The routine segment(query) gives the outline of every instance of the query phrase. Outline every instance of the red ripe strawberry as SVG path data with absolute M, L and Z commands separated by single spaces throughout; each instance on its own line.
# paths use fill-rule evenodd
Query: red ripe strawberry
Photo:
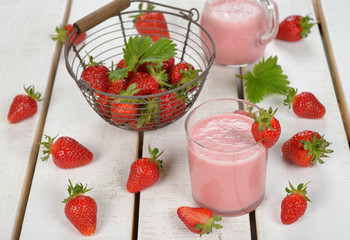
M 136 119 L 137 118 L 138 110 L 138 105 L 131 102 L 124 102 L 118 101 L 116 102 L 112 102 L 111 105 L 110 109 L 111 113 L 111 118 L 112 116 L 113 121 L 116 125 L 120 125 L 126 122 L 128 122 Z
M 120 91 L 123 90 L 126 85 L 126 81 L 120 80 L 122 79 L 118 79 L 116 80 L 112 80 L 110 81 L 106 92 L 112 94 L 116 94 L 116 95 L 120 94 Z
M 136 72 L 138 73 L 134 73 L 132 77 L 128 83 L 128 86 L 135 83 L 137 86 L 136 88 L 140 89 L 140 91 L 134 95 L 148 95 L 159 88 L 159 84 L 158 83 L 150 74 L 143 72 Z
M 106 95 L 99 95 L 97 99 L 98 105 L 104 115 L 109 118 L 110 109 L 110 105 L 113 100 L 114 99 Z M 122 79 L 118 79 L 116 80 L 111 80 L 109 84 L 106 92 L 110 94 L 116 94 L 116 95 L 120 94 L 120 91 L 123 90 L 125 85 L 126 85 L 125 81 L 121 80 Z
M 168 93 L 166 94 L 161 96 L 160 99 L 160 119 L 162 120 L 170 118 L 174 114 L 177 109 L 177 107 L 179 104 L 180 103 L 177 97 L 174 93 Z M 152 94 L 164 93 L 167 92 L 165 89 L 158 89 L 160 90 L 153 91 Z M 149 99 L 152 101 L 155 101 L 159 98 L 153 97 Z M 157 112 L 158 110 L 158 101 L 156 104 Z
M 173 66 L 170 76 L 170 80 L 173 85 L 177 87 L 186 84 L 190 82 L 198 76 L 198 71 L 194 69 L 194 67 L 190 64 L 186 62 L 180 62 Z
M 159 39 L 163 37 L 169 38 L 170 36 L 168 30 L 167 24 L 164 16 L 163 13 L 157 12 L 143 12 L 138 15 L 132 17 L 136 18 L 134 20 L 135 26 L 139 34 L 151 37 L 153 41 L 157 41 Z M 148 4 L 147 10 L 151 10 L 154 9 L 154 5 Z M 142 2 L 139 7 L 140 11 L 142 8 Z
M 98 106 L 103 114 L 108 118 L 109 118 L 110 109 L 110 105 L 113 100 L 112 98 L 106 95 L 99 95 L 97 99 Z
M 256 142 L 257 142 L 261 141 L 263 145 L 267 148 L 270 148 L 275 145 L 279 138 L 281 133 L 281 128 L 279 122 L 274 116 L 277 110 L 276 108 L 273 112 L 271 106 L 268 111 L 262 108 L 259 112 L 259 116 L 254 116 L 255 121 L 252 126 L 251 131 Z
M 200 234 L 201 237 L 204 233 L 208 234 L 213 231 L 212 230 L 213 227 L 217 229 L 221 229 L 222 227 L 221 225 L 214 223 L 220 221 L 221 221 L 221 216 L 214 216 L 211 210 L 207 208 L 201 207 L 192 207 L 182 206 L 177 209 L 177 215 L 190 231 L 194 233 Z
M 325 154 L 334 152 L 334 151 L 326 148 L 331 144 L 325 140 L 323 136 L 316 132 L 308 130 L 306 130 L 298 133 L 293 136 L 289 139 L 283 144 L 281 149 L 284 157 L 288 159 L 298 165 L 303 167 L 307 167 L 314 166 L 317 162 L 324 163 L 321 159 L 323 157 L 329 157 Z
M 286 188 L 287 194 L 287 196 L 282 200 L 281 207 L 281 215 L 280 217 L 283 224 L 291 224 L 295 222 L 302 216 L 303 216 L 306 211 L 307 207 L 307 201 L 310 201 L 308 197 L 306 195 L 306 186 L 309 182 L 305 184 L 299 184 L 296 190 L 290 182 L 289 183 L 291 189 Z
M 157 148 L 152 149 L 148 146 L 150 157 L 148 158 L 141 158 L 132 163 L 130 170 L 129 176 L 126 187 L 130 193 L 135 193 L 139 192 L 144 189 L 151 186 L 158 181 L 162 167 L 162 160 L 158 160 L 159 156 L 164 152 L 160 152 Z
M 310 30 L 315 23 L 309 22 L 313 20 L 313 19 L 308 16 L 303 17 L 299 15 L 291 15 L 293 16 L 289 16 L 285 19 L 279 24 L 279 29 L 276 38 L 281 40 L 293 42 L 301 40 L 303 38 L 307 37 L 307 36 L 310 32 Z
M 325 115 L 326 111 L 325 107 L 319 101 L 311 92 L 302 92 L 298 94 L 297 93 L 297 89 L 291 88 L 290 88 L 287 93 L 287 97 L 284 102 L 284 105 L 291 107 L 291 104 L 293 110 L 296 115 L 303 118 L 316 119 L 322 118 Z
M 69 181 L 68 191 L 70 196 L 63 201 L 65 204 L 65 214 L 67 218 L 74 226 L 79 232 L 85 236 L 90 236 L 95 233 L 96 229 L 97 219 L 97 205 L 94 199 L 91 197 L 83 195 L 83 194 L 92 189 L 87 189 L 87 186 L 83 187 L 82 183 L 76 184 L 74 188 L 70 180 Z
M 110 105 L 110 109 L 111 115 L 113 121 L 116 125 L 120 125 L 127 122 L 135 120 L 139 111 L 137 102 L 136 100 L 128 99 L 119 99 L 117 98 L 112 101 Z M 136 89 L 136 84 L 134 83 L 129 86 L 125 91 L 120 91 L 120 95 L 123 96 L 134 96 L 139 90 L 140 89 Z
M 37 111 L 37 101 L 41 101 L 41 95 L 39 92 L 35 92 L 35 90 L 34 86 L 30 86 L 27 88 L 24 87 L 24 89 L 27 94 L 19 94 L 15 96 L 9 110 L 8 115 L 8 119 L 9 123 L 17 123 L 25 119 L 32 117 Z
M 51 35 L 52 40 L 57 41 L 62 44 L 66 43 L 67 40 L 74 30 L 74 29 L 73 25 L 69 24 L 68 24 L 63 27 L 62 26 L 58 27 L 56 27 L 55 32 L 56 30 L 56 35 Z M 76 45 L 83 41 L 86 37 L 86 33 L 81 33 L 74 42 Z M 69 43 L 70 44 L 76 36 L 78 34 L 75 34 L 71 39 Z
M 46 135 L 45 136 L 48 142 L 42 142 L 39 144 L 43 145 L 44 149 L 43 151 L 44 155 L 42 158 L 43 161 L 47 160 L 52 153 L 52 157 L 54 164 L 60 168 L 67 169 L 74 168 L 86 165 L 93 161 L 93 153 L 74 139 L 70 137 L 60 137 L 55 141 L 56 137 L 52 138 Z
M 90 56 L 90 62 L 83 71 L 81 77 L 86 81 L 90 83 L 92 88 L 99 91 L 104 92 L 106 92 L 109 84 L 109 69 L 105 66 L 100 63 L 95 62 L 93 61 L 93 57 Z

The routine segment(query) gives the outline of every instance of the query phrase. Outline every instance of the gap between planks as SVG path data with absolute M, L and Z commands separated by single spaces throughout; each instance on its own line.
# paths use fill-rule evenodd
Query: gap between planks
M 40 143 L 42 136 L 47 114 L 51 96 L 54 82 L 60 57 L 62 46 L 63 45 L 57 42 L 52 60 L 51 66 L 49 74 L 47 86 L 45 91 L 44 98 L 42 102 L 42 108 L 38 122 L 38 127 L 35 134 L 33 144 L 32 142 L 32 147 L 28 161 L 28 166 L 25 175 L 21 194 L 15 219 L 15 226 L 14 226 L 11 239 L 19 239 L 26 209 L 32 182 L 39 151 L 40 147 Z M 64 16 L 62 22 L 62 26 L 67 24 L 70 11 L 71 7 L 72 0 L 67 0 L 67 4 L 65 9 Z
M 330 69 L 336 94 L 338 101 L 338 103 L 342 118 L 348 142 L 350 145 L 350 113 L 348 108 L 346 104 L 346 100 L 340 78 L 334 54 L 332 47 L 330 38 L 322 6 L 320 0 L 313 0 L 314 7 L 316 15 L 318 25 L 320 29 L 321 35 L 322 35 L 326 51 L 327 59 Z

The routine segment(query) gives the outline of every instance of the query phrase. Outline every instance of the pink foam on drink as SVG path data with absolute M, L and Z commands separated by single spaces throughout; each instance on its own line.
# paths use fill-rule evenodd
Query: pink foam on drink
M 268 25 L 268 17 L 266 11 L 250 0 L 228 0 L 224 1 L 220 0 L 213 0 L 204 7 L 201 17 L 201 25 L 207 30 L 214 41 L 216 49 L 216 62 L 227 65 L 242 65 L 250 63 L 256 60 L 262 56 L 265 50 L 266 44 L 260 44 L 259 41 L 260 37 L 267 31 Z M 209 45 L 208 39 L 202 34 L 203 40 Z
M 229 113 L 227 114 L 218 114 L 203 119 L 194 125 L 190 131 L 191 136 L 197 143 L 189 140 L 188 149 L 189 163 L 193 197 L 198 203 L 214 210 L 225 212 L 232 212 L 244 209 L 249 211 L 249 207 L 258 201 L 262 200 L 264 194 L 267 158 L 267 151 L 261 143 L 256 143 L 250 131 L 254 119 L 240 114 Z

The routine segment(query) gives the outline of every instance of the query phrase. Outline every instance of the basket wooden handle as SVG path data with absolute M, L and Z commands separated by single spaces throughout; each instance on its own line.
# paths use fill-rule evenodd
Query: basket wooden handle
M 118 14 L 123 10 L 130 6 L 130 0 L 114 0 L 114 1 L 100 8 L 86 16 L 75 22 L 73 26 L 79 34 L 85 32 L 99 24 L 112 17 Z

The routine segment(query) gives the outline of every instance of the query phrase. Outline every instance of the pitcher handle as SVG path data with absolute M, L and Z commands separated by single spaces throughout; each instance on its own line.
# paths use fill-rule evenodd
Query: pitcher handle
M 260 37 L 259 42 L 261 44 L 266 44 L 273 40 L 276 36 L 278 31 L 279 25 L 279 16 L 277 4 L 272 0 L 261 0 L 261 2 L 266 9 L 268 14 L 268 28 L 265 34 L 264 34 Z

